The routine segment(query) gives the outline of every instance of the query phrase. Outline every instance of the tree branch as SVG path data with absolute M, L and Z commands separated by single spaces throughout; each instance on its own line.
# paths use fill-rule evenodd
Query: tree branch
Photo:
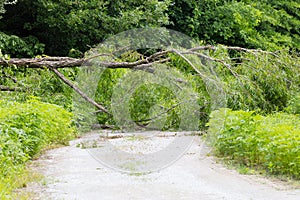
M 66 57 L 46 57 L 44 58 L 13 58 L 9 60 L 6 60 L 0 59 L 0 65 L 5 66 L 14 66 L 32 68 L 43 68 L 41 69 L 48 68 L 60 68 L 73 67 L 80 66 L 86 61 L 83 59 L 78 59 Z
M 182 104 L 188 102 L 188 100 L 180 102 L 179 103 L 172 106 L 173 107 L 168 108 L 164 111 L 154 116 L 154 117 L 141 120 L 135 121 L 135 123 L 147 122 L 152 121 L 169 112 Z
M 20 91 L 24 91 L 20 88 L 11 88 L 6 86 L 0 85 L 0 91 L 6 91 L 13 92 Z
M 161 63 L 166 62 L 166 58 L 164 56 L 171 52 L 178 54 L 182 58 L 187 61 L 183 54 L 190 54 L 205 50 L 217 50 L 218 47 L 209 45 L 203 46 L 196 47 L 189 49 L 185 52 L 181 52 L 177 50 L 168 50 L 162 51 L 155 53 L 148 57 L 134 62 L 114 62 L 98 61 L 93 60 L 102 56 L 112 56 L 109 54 L 101 54 L 93 56 L 89 58 L 85 58 L 79 59 L 67 57 L 55 57 L 33 58 L 12 58 L 9 60 L 5 60 L 2 58 L 0 58 L 0 65 L 5 66 L 14 66 L 32 68 L 50 68 L 54 69 L 72 67 L 88 66 L 90 65 L 97 64 L 104 67 L 111 68 L 134 68 L 138 66 L 144 65 L 149 66 L 157 62 Z M 241 48 L 242 47 L 236 47 L 222 46 L 222 48 L 229 50 L 241 51 L 253 53 L 253 54 L 260 53 L 270 54 L 277 57 L 279 56 L 274 53 L 261 50 Z M 222 62 L 224 61 L 208 58 L 211 60 L 218 62 Z M 225 65 L 227 63 L 221 63 Z
M 96 107 L 100 110 L 110 115 L 111 115 L 109 111 L 103 106 L 99 104 L 92 99 L 90 98 L 84 93 L 75 85 L 69 81 L 65 76 L 56 69 L 50 68 L 50 70 L 54 72 L 61 80 L 74 90 L 82 97 L 87 101 Z
M 147 65 L 152 65 L 152 63 L 157 63 L 166 62 L 166 59 L 156 60 L 159 58 L 168 53 L 168 51 L 162 51 L 154 54 L 144 59 L 133 62 L 103 62 L 99 61 L 99 62 L 92 60 L 98 57 L 104 56 L 108 56 L 108 54 L 100 54 L 89 58 L 83 59 L 85 58 L 79 59 L 67 57 L 55 57 L 33 58 L 12 58 L 9 60 L 0 59 L 0 65 L 5 66 L 14 66 L 30 68 L 42 68 L 40 69 L 49 68 L 53 69 L 73 67 L 87 66 L 95 64 L 105 67 L 110 68 L 134 68 L 138 66 L 146 64 Z

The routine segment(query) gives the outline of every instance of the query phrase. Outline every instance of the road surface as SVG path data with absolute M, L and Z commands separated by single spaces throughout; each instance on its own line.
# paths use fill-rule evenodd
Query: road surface
M 264 200 L 300 200 L 300 190 L 292 187 L 279 181 L 273 181 L 260 177 L 252 175 L 242 175 L 233 170 L 229 170 L 221 164 L 216 162 L 214 157 L 206 155 L 208 150 L 203 144 L 200 137 L 195 137 L 193 143 L 180 159 L 168 167 L 149 174 L 139 174 L 123 173 L 106 166 L 97 161 L 86 149 L 80 148 L 83 140 L 98 137 L 98 135 L 91 133 L 79 139 L 72 141 L 69 146 L 56 149 L 50 150 L 43 155 L 36 162 L 36 167 L 45 177 L 45 184 L 35 185 L 28 187 L 36 193 L 36 199 L 71 200 L 181 200 Z M 152 141 L 168 141 L 171 137 L 157 137 Z M 115 138 L 114 140 L 124 141 L 124 138 Z

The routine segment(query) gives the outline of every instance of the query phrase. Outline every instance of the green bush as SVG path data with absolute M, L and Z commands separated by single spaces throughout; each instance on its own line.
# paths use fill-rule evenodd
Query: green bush
M 296 179 L 300 179 L 300 147 L 300 117 L 297 115 L 293 115 L 282 113 L 278 113 L 266 116 L 257 115 L 252 111 L 233 111 L 229 109 L 222 109 L 211 113 L 211 119 L 208 124 L 211 143 L 215 150 L 216 155 L 225 157 L 226 159 L 231 160 L 238 164 L 257 169 L 264 170 L 269 174 L 280 175 L 285 175 Z
M 22 144 L 27 141 L 27 142 L 31 140 L 30 138 L 26 138 L 26 133 L 21 129 L 13 128 L 6 125 L 0 125 L 0 172 L 1 176 L 6 176 L 10 174 L 10 171 L 16 171 L 10 167 L 14 168 L 19 165 L 22 164 L 29 159 L 29 156 L 27 152 L 28 150 L 26 144 Z
M 65 144 L 74 134 L 74 129 L 72 123 L 72 114 L 68 112 L 59 106 L 47 103 L 41 102 L 35 99 L 26 101 L 26 103 L 8 102 L 1 102 L 0 105 L 1 112 L 0 113 L 0 122 L 14 128 L 21 129 L 29 136 L 36 138 L 36 144 L 33 148 L 38 148 L 39 145 L 48 145 L 52 143 L 60 143 Z M 31 156 L 32 155 L 37 152 L 38 149 L 32 149 L 30 152 L 32 152 Z
M 25 162 L 30 159 L 35 155 L 39 153 L 42 149 L 54 144 L 67 144 L 68 141 L 75 136 L 75 129 L 72 120 L 73 115 L 60 107 L 56 105 L 41 102 L 33 98 L 25 103 L 21 103 L 4 101 L 0 101 L 0 184 L 0 199 L 5 198 L 6 199 L 11 192 L 17 185 L 16 180 L 19 175 L 24 173 Z
M 40 43 L 36 37 L 32 36 L 21 38 L 15 35 L 9 35 L 2 32 L 0 32 L 0 49 L 3 54 L 8 54 L 12 57 L 33 57 L 37 55 L 41 55 L 44 51 L 44 49 L 45 45 Z

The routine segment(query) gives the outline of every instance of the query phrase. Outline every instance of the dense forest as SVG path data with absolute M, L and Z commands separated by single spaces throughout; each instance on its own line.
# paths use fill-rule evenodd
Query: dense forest
M 287 48 L 299 50 L 300 46 L 299 29 L 300 24 L 299 1 L 273 1 L 265 0 L 261 1 L 233 0 L 204 0 L 200 1 L 190 0 L 179 1 L 175 0 L 161 1 L 154 0 L 140 1 L 118 1 L 112 0 L 104 1 L 92 0 L 87 2 L 74 0 L 52 1 L 39 0 L 35 1 L 19 0 L 17 4 L 11 4 L 5 5 L 6 10 L 0 23 L 2 53 L 9 54 L 13 57 L 31 57 L 42 54 L 60 56 L 79 56 L 92 47 L 111 35 L 133 28 L 151 26 L 164 26 L 181 32 L 193 37 L 211 44 L 221 44 L 275 51 L 283 48 Z
M 66 144 L 71 139 L 97 125 L 118 129 L 128 127 L 132 124 L 121 123 L 112 115 L 119 107 L 112 102 L 115 88 L 120 88 L 118 80 L 126 80 L 130 85 L 130 73 L 137 71 L 152 71 L 151 65 L 158 63 L 163 64 L 181 80 L 176 82 L 178 89 L 188 87 L 187 93 L 195 96 L 192 101 L 185 96 L 180 99 L 169 87 L 151 82 L 146 82 L 132 92 L 127 105 L 132 122 L 142 129 L 177 130 L 183 131 L 193 129 L 209 134 L 209 141 L 216 155 L 248 168 L 264 171 L 268 174 L 283 175 L 289 178 L 300 179 L 300 36 L 300 2 L 291 0 L 163 0 L 124 1 L 112 0 L 59 0 L 0 0 L 0 90 L 1 94 L 0 107 L 0 196 L 4 199 L 15 199 L 14 189 L 25 185 L 28 180 L 25 164 L 43 149 L 59 144 Z M 165 44 L 177 37 L 166 30 L 173 30 L 182 33 L 182 38 L 193 38 L 193 45 L 184 50 L 180 49 L 145 48 L 122 50 L 118 53 L 111 53 L 109 49 L 103 49 L 98 45 L 105 41 L 110 41 L 113 36 L 129 30 L 144 30 L 152 27 L 151 38 Z M 106 66 L 101 72 L 101 76 L 96 84 L 95 94 L 90 98 L 79 89 L 82 83 L 77 78 L 82 72 L 82 66 L 87 60 L 91 69 L 100 62 Z M 73 98 L 76 92 L 91 103 L 96 121 L 91 122 L 83 112 L 76 110 L 78 106 Z M 224 102 L 215 106 L 214 92 L 224 94 Z M 96 56 L 99 52 L 113 54 L 113 60 L 104 60 Z M 184 113 L 197 112 L 197 121 L 184 119 Z M 219 84 L 213 86 L 221 89 L 210 89 L 210 79 Z M 207 66 L 211 66 L 209 73 L 209 78 L 201 72 L 206 72 Z M 126 91 L 117 90 L 119 95 L 126 95 Z M 186 121 L 190 126 L 181 126 L 181 121 Z

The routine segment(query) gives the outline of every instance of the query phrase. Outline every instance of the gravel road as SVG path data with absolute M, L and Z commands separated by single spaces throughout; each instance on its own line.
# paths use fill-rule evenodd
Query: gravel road
M 191 146 L 180 159 L 168 167 L 152 173 L 146 174 L 137 174 L 123 173 L 108 167 L 102 164 L 93 157 L 88 150 L 81 148 L 83 140 L 98 137 L 94 132 L 79 139 L 70 142 L 70 146 L 49 150 L 36 161 L 35 165 L 38 171 L 45 176 L 45 183 L 31 186 L 28 188 L 36 193 L 36 199 L 81 200 L 159 200 L 217 200 L 221 199 L 230 200 L 278 200 L 300 200 L 300 189 L 296 189 L 281 182 L 268 180 L 268 179 L 252 175 L 242 175 L 233 170 L 229 170 L 222 165 L 216 162 L 214 157 L 206 155 L 209 150 L 203 143 L 199 136 L 195 137 Z M 159 137 L 150 139 L 154 142 L 159 141 L 160 143 L 169 142 L 170 137 Z M 113 139 L 121 143 L 128 139 L 120 138 Z M 141 140 L 131 140 L 133 144 Z

